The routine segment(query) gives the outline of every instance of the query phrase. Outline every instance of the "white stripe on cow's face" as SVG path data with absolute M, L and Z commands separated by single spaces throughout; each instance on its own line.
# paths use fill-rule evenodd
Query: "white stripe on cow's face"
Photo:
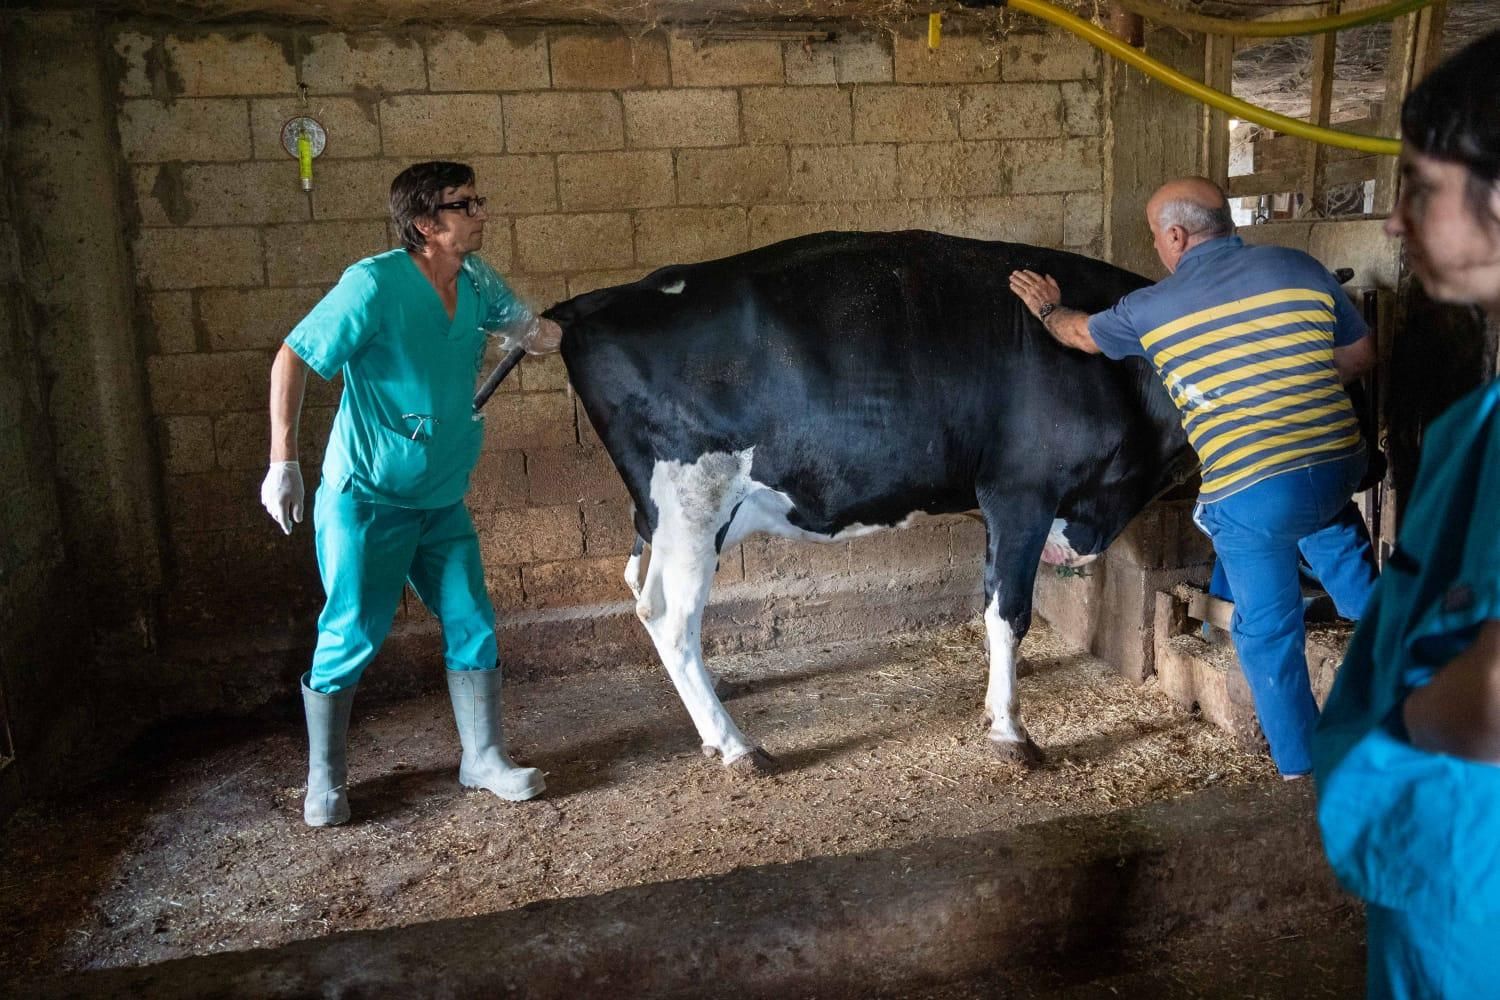
M 984 615 L 989 656 L 989 677 L 984 707 L 993 718 L 988 738 L 998 742 L 1029 743 L 1030 739 L 1019 719 L 1019 703 L 1016 681 L 1016 667 L 1018 646 L 1013 629 L 1000 615 L 998 607 L 999 595 L 998 589 L 990 600 Z
M 1053 521 L 1042 555 L 1042 561 L 1051 565 L 1060 565 L 1070 567 L 1081 567 L 1096 560 L 1100 554 L 1079 555 L 1068 540 L 1065 533 L 1069 523 L 1065 520 L 1058 518 Z

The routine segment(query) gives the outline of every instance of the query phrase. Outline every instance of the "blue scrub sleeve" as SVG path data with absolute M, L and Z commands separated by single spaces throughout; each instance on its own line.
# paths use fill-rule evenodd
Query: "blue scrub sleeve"
M 475 254 L 470 254 L 464 259 L 463 268 L 474 284 L 475 290 L 480 300 L 481 327 L 490 332 L 500 331 L 530 322 L 533 318 L 532 312 L 495 270 Z
M 378 330 L 377 292 L 374 274 L 367 262 L 362 261 L 348 268 L 338 282 L 292 331 L 284 342 L 323 379 L 331 379 L 343 366 Z
M 1127 357 L 1148 357 L 1141 344 L 1141 336 L 1132 316 L 1132 297 L 1139 293 L 1133 292 L 1123 298 L 1108 310 L 1091 315 L 1088 320 L 1088 329 L 1096 344 L 1107 357 L 1118 361 Z
M 1489 414 L 1470 459 L 1478 468 L 1469 519 L 1462 532 L 1453 532 L 1452 542 L 1463 546 L 1459 572 L 1438 601 L 1423 617 L 1408 640 L 1409 647 L 1425 639 L 1468 632 L 1491 620 L 1500 619 L 1500 409 Z

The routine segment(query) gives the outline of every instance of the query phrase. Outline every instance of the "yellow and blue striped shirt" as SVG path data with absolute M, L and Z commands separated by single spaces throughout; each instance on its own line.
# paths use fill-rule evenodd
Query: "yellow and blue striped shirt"
M 1369 332 L 1329 271 L 1307 254 L 1280 247 L 1245 245 L 1237 235 L 1201 243 L 1183 256 L 1175 273 L 1158 284 L 1129 294 L 1110 310 L 1090 317 L 1089 330 L 1102 351 L 1110 357 L 1145 356 L 1163 379 L 1202 465 L 1201 503 L 1213 502 L 1277 474 L 1355 455 L 1362 444 L 1353 410 L 1333 363 L 1333 348 L 1351 345 Z

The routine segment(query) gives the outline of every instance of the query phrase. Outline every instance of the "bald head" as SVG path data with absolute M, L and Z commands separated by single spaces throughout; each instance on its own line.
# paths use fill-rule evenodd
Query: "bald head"
M 1200 177 L 1190 177 L 1170 181 L 1159 188 L 1148 201 L 1146 213 L 1158 254 L 1169 271 L 1175 271 L 1177 263 L 1186 251 L 1203 242 L 1232 234 L 1235 228 L 1227 199 L 1223 191 L 1211 181 Z

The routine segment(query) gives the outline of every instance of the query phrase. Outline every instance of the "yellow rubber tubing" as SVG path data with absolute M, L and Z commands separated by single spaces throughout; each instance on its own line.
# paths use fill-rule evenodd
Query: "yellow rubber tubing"
M 1284 133 L 1328 145 L 1379 155 L 1400 155 L 1400 140 L 1366 136 L 1312 125 L 1249 103 L 1205 85 L 1151 58 L 1097 26 L 1042 0 L 1007 0 L 1010 8 L 1028 13 L 1059 26 L 1102 50 L 1178 91 L 1229 114 Z
M 1283 21 L 1252 21 L 1218 18 L 1173 9 L 1145 0 L 1115 0 L 1124 8 L 1153 22 L 1185 30 L 1225 36 L 1269 38 L 1321 34 L 1365 25 L 1395 18 L 1430 5 L 1435 0 L 1400 0 L 1365 10 L 1314 18 Z

